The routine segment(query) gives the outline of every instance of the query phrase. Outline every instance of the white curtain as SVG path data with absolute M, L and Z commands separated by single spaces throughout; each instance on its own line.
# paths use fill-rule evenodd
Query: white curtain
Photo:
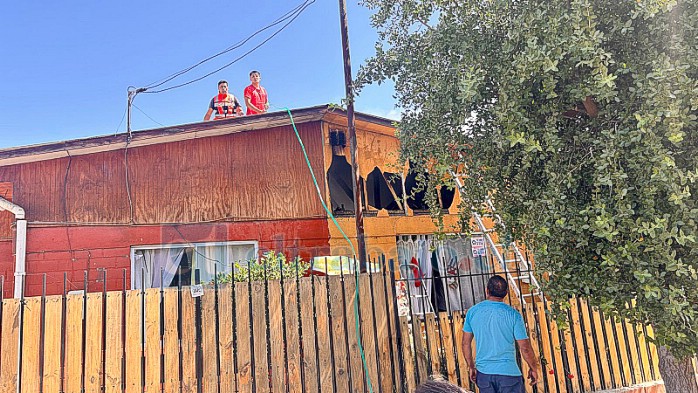
M 213 280 L 216 272 L 221 273 L 226 273 L 226 267 L 227 257 L 225 247 L 221 246 L 199 246 L 195 248 L 193 260 L 196 262 L 194 263 L 195 269 L 199 269 L 201 283 L 206 283 Z
M 413 235 L 411 236 L 401 236 L 397 242 L 398 259 L 400 266 L 400 272 L 403 279 L 408 279 L 410 302 L 413 313 L 419 315 L 429 312 L 433 312 L 431 297 L 431 293 L 433 270 L 431 262 L 431 251 L 430 249 L 432 241 L 430 235 Z
M 227 245 L 227 253 L 228 261 L 231 266 L 236 262 L 239 262 L 241 265 L 246 266 L 250 259 L 257 259 L 257 255 L 255 252 L 255 247 L 252 245 Z
M 139 250 L 135 251 L 134 266 L 133 272 L 134 280 L 133 288 L 141 289 L 143 282 L 146 288 L 156 288 L 161 286 L 161 270 L 162 272 L 162 286 L 166 287 L 170 285 L 176 273 L 184 254 L 184 248 L 175 247 L 177 248 L 170 248 L 143 250 Z
M 199 269 L 201 282 L 205 283 L 213 280 L 216 272 L 227 274 L 231 272 L 233 268 L 233 264 L 239 260 L 244 266 L 250 258 L 256 258 L 254 245 L 244 244 L 246 245 L 223 245 L 197 246 L 194 253 L 195 268 Z
M 484 295 L 486 283 L 482 280 L 488 277 L 479 274 L 486 273 L 473 257 L 469 238 L 458 237 L 456 238 L 446 239 L 440 246 L 440 268 L 444 282 L 444 288 L 446 289 L 447 305 L 450 311 L 464 310 L 469 308 L 478 302 L 484 299 Z

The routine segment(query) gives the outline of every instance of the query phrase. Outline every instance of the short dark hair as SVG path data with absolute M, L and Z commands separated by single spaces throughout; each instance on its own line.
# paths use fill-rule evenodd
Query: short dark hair
M 220 86 L 222 84 L 227 84 L 229 83 L 225 80 L 220 80 L 217 85 L 218 86 Z
M 508 291 L 508 285 L 505 279 L 498 275 L 494 275 L 488 280 L 487 287 L 488 292 L 491 296 L 499 298 L 503 298 L 507 295 Z
M 467 393 L 466 390 L 460 387 L 440 378 L 435 378 L 432 380 L 430 380 L 418 386 L 414 393 Z
M 249 74 L 249 76 L 252 76 L 253 74 L 257 74 L 261 76 L 261 73 L 260 72 L 256 70 L 252 70 Z

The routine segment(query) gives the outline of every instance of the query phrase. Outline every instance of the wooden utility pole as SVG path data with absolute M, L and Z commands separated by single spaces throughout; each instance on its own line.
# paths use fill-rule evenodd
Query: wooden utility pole
M 358 160 L 356 131 L 354 121 L 354 102 L 348 32 L 346 5 L 345 0 L 339 0 L 340 18 L 342 44 L 343 52 L 345 85 L 347 108 L 348 134 L 350 145 L 350 149 L 352 168 L 352 176 L 354 200 L 354 206 L 357 238 L 358 250 L 358 257 L 362 271 L 367 266 L 366 261 L 366 250 L 363 219 L 363 208 L 361 194 L 360 173 Z

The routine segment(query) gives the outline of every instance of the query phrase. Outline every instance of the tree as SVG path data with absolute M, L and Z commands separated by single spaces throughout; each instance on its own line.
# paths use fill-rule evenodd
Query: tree
M 660 356 L 660 368 L 668 392 L 698 392 L 689 357 L 698 352 L 698 206 L 696 202 L 698 174 L 698 2 L 686 0 L 578 0 L 554 1 L 490 0 L 365 0 L 363 4 L 374 10 L 373 23 L 380 33 L 375 55 L 361 69 L 357 86 L 391 79 L 395 82 L 398 105 L 405 109 L 399 127 L 402 159 L 429 171 L 429 180 L 449 185 L 449 170 L 466 171 L 462 209 L 465 216 L 489 194 L 515 237 L 524 240 L 535 252 L 536 262 L 547 294 L 563 309 L 571 296 L 583 296 L 606 313 L 653 325 Z

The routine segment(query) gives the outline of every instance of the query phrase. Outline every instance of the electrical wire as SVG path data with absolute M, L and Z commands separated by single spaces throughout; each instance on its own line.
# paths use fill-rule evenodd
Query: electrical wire
M 299 143 L 314 184 L 320 201 L 323 207 L 352 250 L 354 257 L 354 263 L 355 265 L 354 274 L 356 282 L 356 287 L 354 295 L 354 300 L 355 326 L 358 346 L 361 357 L 369 392 L 373 393 L 373 388 L 366 360 L 361 337 L 360 323 L 360 319 L 358 307 L 359 301 L 359 270 L 356 264 L 356 250 L 348 237 L 339 224 L 331 211 L 327 206 L 325 202 L 316 177 L 313 170 L 304 144 L 299 134 L 290 109 L 286 107 L 280 108 L 286 111 L 290 119 L 294 131 Z
M 305 1 L 270 24 L 256 31 L 246 38 L 216 54 L 208 57 L 191 66 L 174 73 L 161 80 L 146 85 L 145 87 L 149 89 L 156 88 L 201 65 L 226 53 L 238 48 L 246 43 L 257 35 L 289 18 L 292 14 L 298 12 L 299 9 L 306 6 L 315 1 L 316 0 L 307 0 Z
M 117 128 L 115 132 L 115 135 L 118 134 L 119 130 L 121 126 L 122 125 L 127 113 L 128 109 L 126 108 L 123 113 L 122 117 Z
M 130 187 L 130 183 L 128 174 L 129 170 L 128 163 L 128 147 L 131 139 L 127 139 L 124 151 L 124 156 L 125 178 L 125 185 L 129 204 L 130 218 L 130 223 L 133 224 L 135 223 L 134 216 L 134 210 Z
M 176 85 L 158 90 L 150 91 L 144 91 L 144 93 L 152 94 L 156 94 L 186 86 L 199 81 L 219 72 L 220 71 L 227 68 L 236 63 L 258 49 L 280 33 L 301 15 L 304 10 L 316 0 L 308 0 L 290 19 L 290 20 L 270 36 L 254 47 L 230 62 L 204 75 L 186 82 Z
M 164 127 L 165 125 L 157 121 L 150 116 L 146 113 L 140 108 L 134 104 L 132 102 L 132 106 L 142 113 L 144 115 L 149 119 L 155 123 L 159 125 Z

